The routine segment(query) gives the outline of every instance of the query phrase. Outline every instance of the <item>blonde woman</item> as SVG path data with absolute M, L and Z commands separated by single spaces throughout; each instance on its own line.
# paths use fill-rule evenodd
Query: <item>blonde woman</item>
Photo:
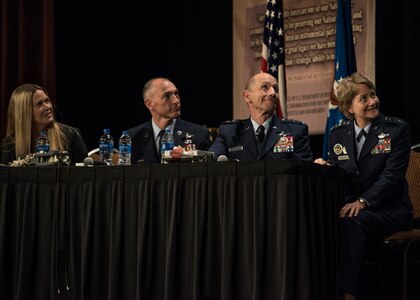
M 87 155 L 87 149 L 82 137 L 78 129 L 56 122 L 54 116 L 54 106 L 45 89 L 35 84 L 23 84 L 15 89 L 11 96 L 8 109 L 7 122 L 7 132 L 1 143 L 1 164 L 8 164 L 19 158 L 23 158 L 28 154 L 36 152 L 36 141 L 41 131 L 47 131 L 51 150 L 68 151 L 71 163 L 82 162 Z

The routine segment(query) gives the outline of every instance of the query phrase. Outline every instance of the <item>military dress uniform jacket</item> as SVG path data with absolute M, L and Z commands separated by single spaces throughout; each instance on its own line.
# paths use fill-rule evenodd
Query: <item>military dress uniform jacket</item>
M 132 140 L 132 150 L 131 163 L 138 163 L 136 162 L 160 163 L 160 158 L 156 146 L 152 124 L 152 120 L 127 130 Z M 197 150 L 207 150 L 211 144 L 210 137 L 210 133 L 208 129 L 200 125 L 185 121 L 178 118 L 176 121 L 173 131 L 174 143 L 175 146 L 183 146 L 186 139 L 186 135 L 193 135 L 190 139 L 195 146 Z
M 308 132 L 308 126 L 304 123 L 299 121 L 284 119 L 280 119 L 274 114 L 265 138 L 265 140 L 262 153 L 258 153 L 255 133 L 250 118 L 243 120 L 228 121 L 220 125 L 218 135 L 209 150 L 215 153 L 216 158 L 222 155 L 241 161 L 268 160 L 296 159 L 310 161 L 312 160 L 312 154 L 309 141 Z
M 372 123 L 358 159 L 356 151 L 354 127 L 354 121 L 345 122 L 332 128 L 330 133 L 329 156 L 331 164 L 343 168 L 349 176 L 349 181 L 346 190 L 346 201 L 351 202 L 360 197 L 367 200 L 370 208 L 383 211 L 402 212 L 409 220 L 413 210 L 408 191 L 408 186 L 405 177 L 410 155 L 410 131 L 408 123 L 400 119 L 379 115 Z

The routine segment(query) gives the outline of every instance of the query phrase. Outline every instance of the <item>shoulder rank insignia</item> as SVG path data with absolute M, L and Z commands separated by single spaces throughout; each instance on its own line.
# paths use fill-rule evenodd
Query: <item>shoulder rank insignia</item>
M 401 123 L 402 121 L 401 119 L 394 117 L 385 117 L 385 121 L 389 123 Z
M 331 131 L 338 128 L 347 126 L 350 122 L 351 121 L 340 121 L 340 123 L 335 125 L 332 127 L 331 127 L 330 131 Z
M 235 120 L 228 120 L 223 122 L 222 124 L 235 124 L 242 123 L 246 120 L 237 119 L 233 119 Z
M 282 118 L 281 121 L 284 122 L 288 122 L 301 124 L 305 124 L 303 121 L 291 119 Z

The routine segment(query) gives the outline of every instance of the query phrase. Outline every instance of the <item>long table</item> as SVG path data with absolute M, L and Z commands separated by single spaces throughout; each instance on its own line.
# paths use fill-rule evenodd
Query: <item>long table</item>
M 343 193 L 342 186 L 343 174 L 340 169 L 301 161 L 261 161 L 257 162 L 234 162 L 154 164 L 142 164 L 120 167 L 97 166 L 93 167 L 0 167 L 0 299 L 218 299 L 268 299 L 313 300 L 338 299 L 338 205 Z

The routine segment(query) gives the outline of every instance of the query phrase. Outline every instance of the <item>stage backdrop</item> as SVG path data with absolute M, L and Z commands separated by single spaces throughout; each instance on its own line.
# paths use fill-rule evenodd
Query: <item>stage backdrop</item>
M 324 133 L 328 110 L 328 105 L 334 74 L 334 59 L 337 0 L 283 0 L 284 6 L 284 28 L 286 52 L 287 117 L 303 121 L 308 124 L 311 135 Z M 234 118 L 246 118 L 250 115 L 242 97 L 242 93 L 246 80 L 260 70 L 261 50 L 266 0 L 234 0 L 233 33 L 234 44 L 233 63 L 234 87 L 233 91 L 234 99 L 233 108 Z M 356 57 L 358 71 L 375 81 L 375 1 L 354 0 L 352 7 L 352 18 Z

